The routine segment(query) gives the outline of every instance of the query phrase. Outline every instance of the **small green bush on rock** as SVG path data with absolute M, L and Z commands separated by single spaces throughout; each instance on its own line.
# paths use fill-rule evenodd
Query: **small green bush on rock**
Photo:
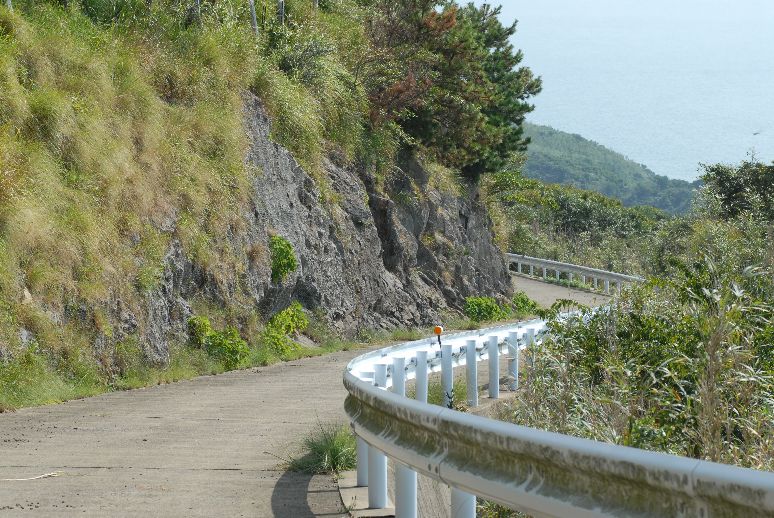
M 196 316 L 188 319 L 188 325 L 189 345 L 196 348 L 204 348 L 208 337 L 213 331 L 210 321 L 207 317 L 200 316 Z
M 476 322 L 491 321 L 506 318 L 509 314 L 508 308 L 503 307 L 497 303 L 495 299 L 491 297 L 468 297 L 465 302 L 464 313 L 467 317 Z
M 297 261 L 291 243 L 281 236 L 271 236 L 269 245 L 271 260 L 272 282 L 279 282 L 283 280 L 291 273 L 297 269 Z

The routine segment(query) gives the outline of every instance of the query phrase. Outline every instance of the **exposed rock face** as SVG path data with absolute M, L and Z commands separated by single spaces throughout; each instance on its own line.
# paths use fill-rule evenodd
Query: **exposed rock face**
M 507 266 L 501 253 L 494 245 L 488 217 L 473 187 L 464 197 L 447 194 L 428 186 L 428 174 L 416 164 L 410 164 L 390 181 L 383 194 L 377 194 L 365 173 L 328 163 L 326 167 L 337 202 L 324 204 L 315 183 L 286 150 L 269 139 L 270 122 L 258 98 L 250 95 L 245 98 L 245 118 L 250 146 L 246 160 L 259 171 L 253 182 L 252 197 L 243 215 L 243 225 L 228 236 L 230 246 L 242 264 L 238 271 L 222 271 L 215 277 L 200 270 L 186 258 L 178 241 L 174 239 L 167 255 L 165 271 L 159 287 L 147 295 L 144 315 L 137 315 L 118 304 L 110 311 L 119 322 L 119 335 L 140 331 L 150 356 L 161 362 L 168 356 L 168 340 L 185 338 L 186 321 L 191 315 L 190 299 L 200 296 L 219 304 L 237 305 L 248 311 L 256 310 L 264 319 L 297 299 L 306 308 L 324 316 L 333 327 L 346 334 L 356 334 L 359 330 L 421 325 L 437 322 L 441 312 L 450 308 L 460 308 L 465 296 L 484 294 L 506 294 L 510 288 Z M 272 283 L 267 242 L 272 234 L 284 236 L 293 246 L 300 266 L 281 284 Z

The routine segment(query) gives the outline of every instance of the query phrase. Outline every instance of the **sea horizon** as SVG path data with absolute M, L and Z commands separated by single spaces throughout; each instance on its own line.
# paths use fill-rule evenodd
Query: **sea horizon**
M 592 5 L 563 0 L 545 0 L 537 4 L 516 0 L 504 3 L 502 17 L 506 24 L 518 19 L 518 29 L 512 43 L 524 52 L 524 64 L 543 79 L 543 91 L 532 100 L 536 107 L 526 120 L 580 135 L 620 153 L 661 175 L 691 181 L 700 175 L 700 163 L 738 163 L 754 155 L 759 161 L 774 161 L 774 61 L 769 54 L 774 45 L 774 31 L 766 30 L 774 21 L 774 4 L 758 0 L 686 0 L 680 3 L 656 0 L 645 5 L 629 0 L 596 0 Z

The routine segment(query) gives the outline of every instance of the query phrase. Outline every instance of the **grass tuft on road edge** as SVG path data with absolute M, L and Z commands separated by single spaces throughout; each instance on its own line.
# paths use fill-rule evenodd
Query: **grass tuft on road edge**
M 336 474 L 356 468 L 356 440 L 348 426 L 341 424 L 325 424 L 319 423 L 317 429 L 303 440 L 302 455 L 290 461 L 290 470 L 311 474 Z

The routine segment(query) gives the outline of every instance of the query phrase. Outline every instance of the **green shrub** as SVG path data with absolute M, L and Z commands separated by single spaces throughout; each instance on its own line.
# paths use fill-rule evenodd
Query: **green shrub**
M 248 345 L 241 337 L 236 329 L 229 327 L 222 331 L 213 330 L 208 317 L 196 316 L 188 320 L 189 347 L 200 349 L 204 349 L 208 355 L 220 362 L 226 370 L 234 370 L 244 363 L 250 353 Z
M 501 307 L 493 297 L 468 297 L 465 302 L 464 313 L 467 317 L 476 322 L 491 321 L 506 318 L 509 314 L 508 308 Z
M 304 455 L 293 460 L 290 465 L 290 470 L 313 474 L 333 474 L 352 469 L 356 466 L 356 443 L 355 438 L 350 429 L 345 425 L 320 425 L 318 431 L 304 440 Z
M 271 273 L 273 282 L 279 282 L 283 280 L 291 273 L 297 269 L 297 262 L 292 245 L 284 238 L 280 236 L 271 236 L 269 245 L 271 260 Z
M 274 315 L 268 322 L 262 336 L 262 342 L 265 348 L 272 353 L 280 357 L 286 356 L 298 347 L 291 337 L 304 330 L 309 326 L 309 320 L 299 302 L 293 302 L 290 306 Z
M 268 327 L 272 327 L 288 335 L 293 335 L 306 329 L 309 324 L 309 320 L 300 303 L 295 301 L 287 308 L 275 314 L 268 322 Z
M 213 331 L 210 321 L 207 317 L 200 316 L 196 316 L 188 319 L 188 325 L 189 345 L 196 348 L 204 348 L 208 337 Z
M 211 332 L 206 339 L 206 349 L 209 354 L 220 361 L 228 371 L 238 368 L 249 355 L 250 351 L 246 343 L 240 336 L 238 331 L 232 327 L 228 327 L 222 332 L 217 331 Z
M 512 311 L 515 316 L 535 315 L 539 308 L 539 305 L 533 300 L 523 291 L 519 291 L 512 297 Z

